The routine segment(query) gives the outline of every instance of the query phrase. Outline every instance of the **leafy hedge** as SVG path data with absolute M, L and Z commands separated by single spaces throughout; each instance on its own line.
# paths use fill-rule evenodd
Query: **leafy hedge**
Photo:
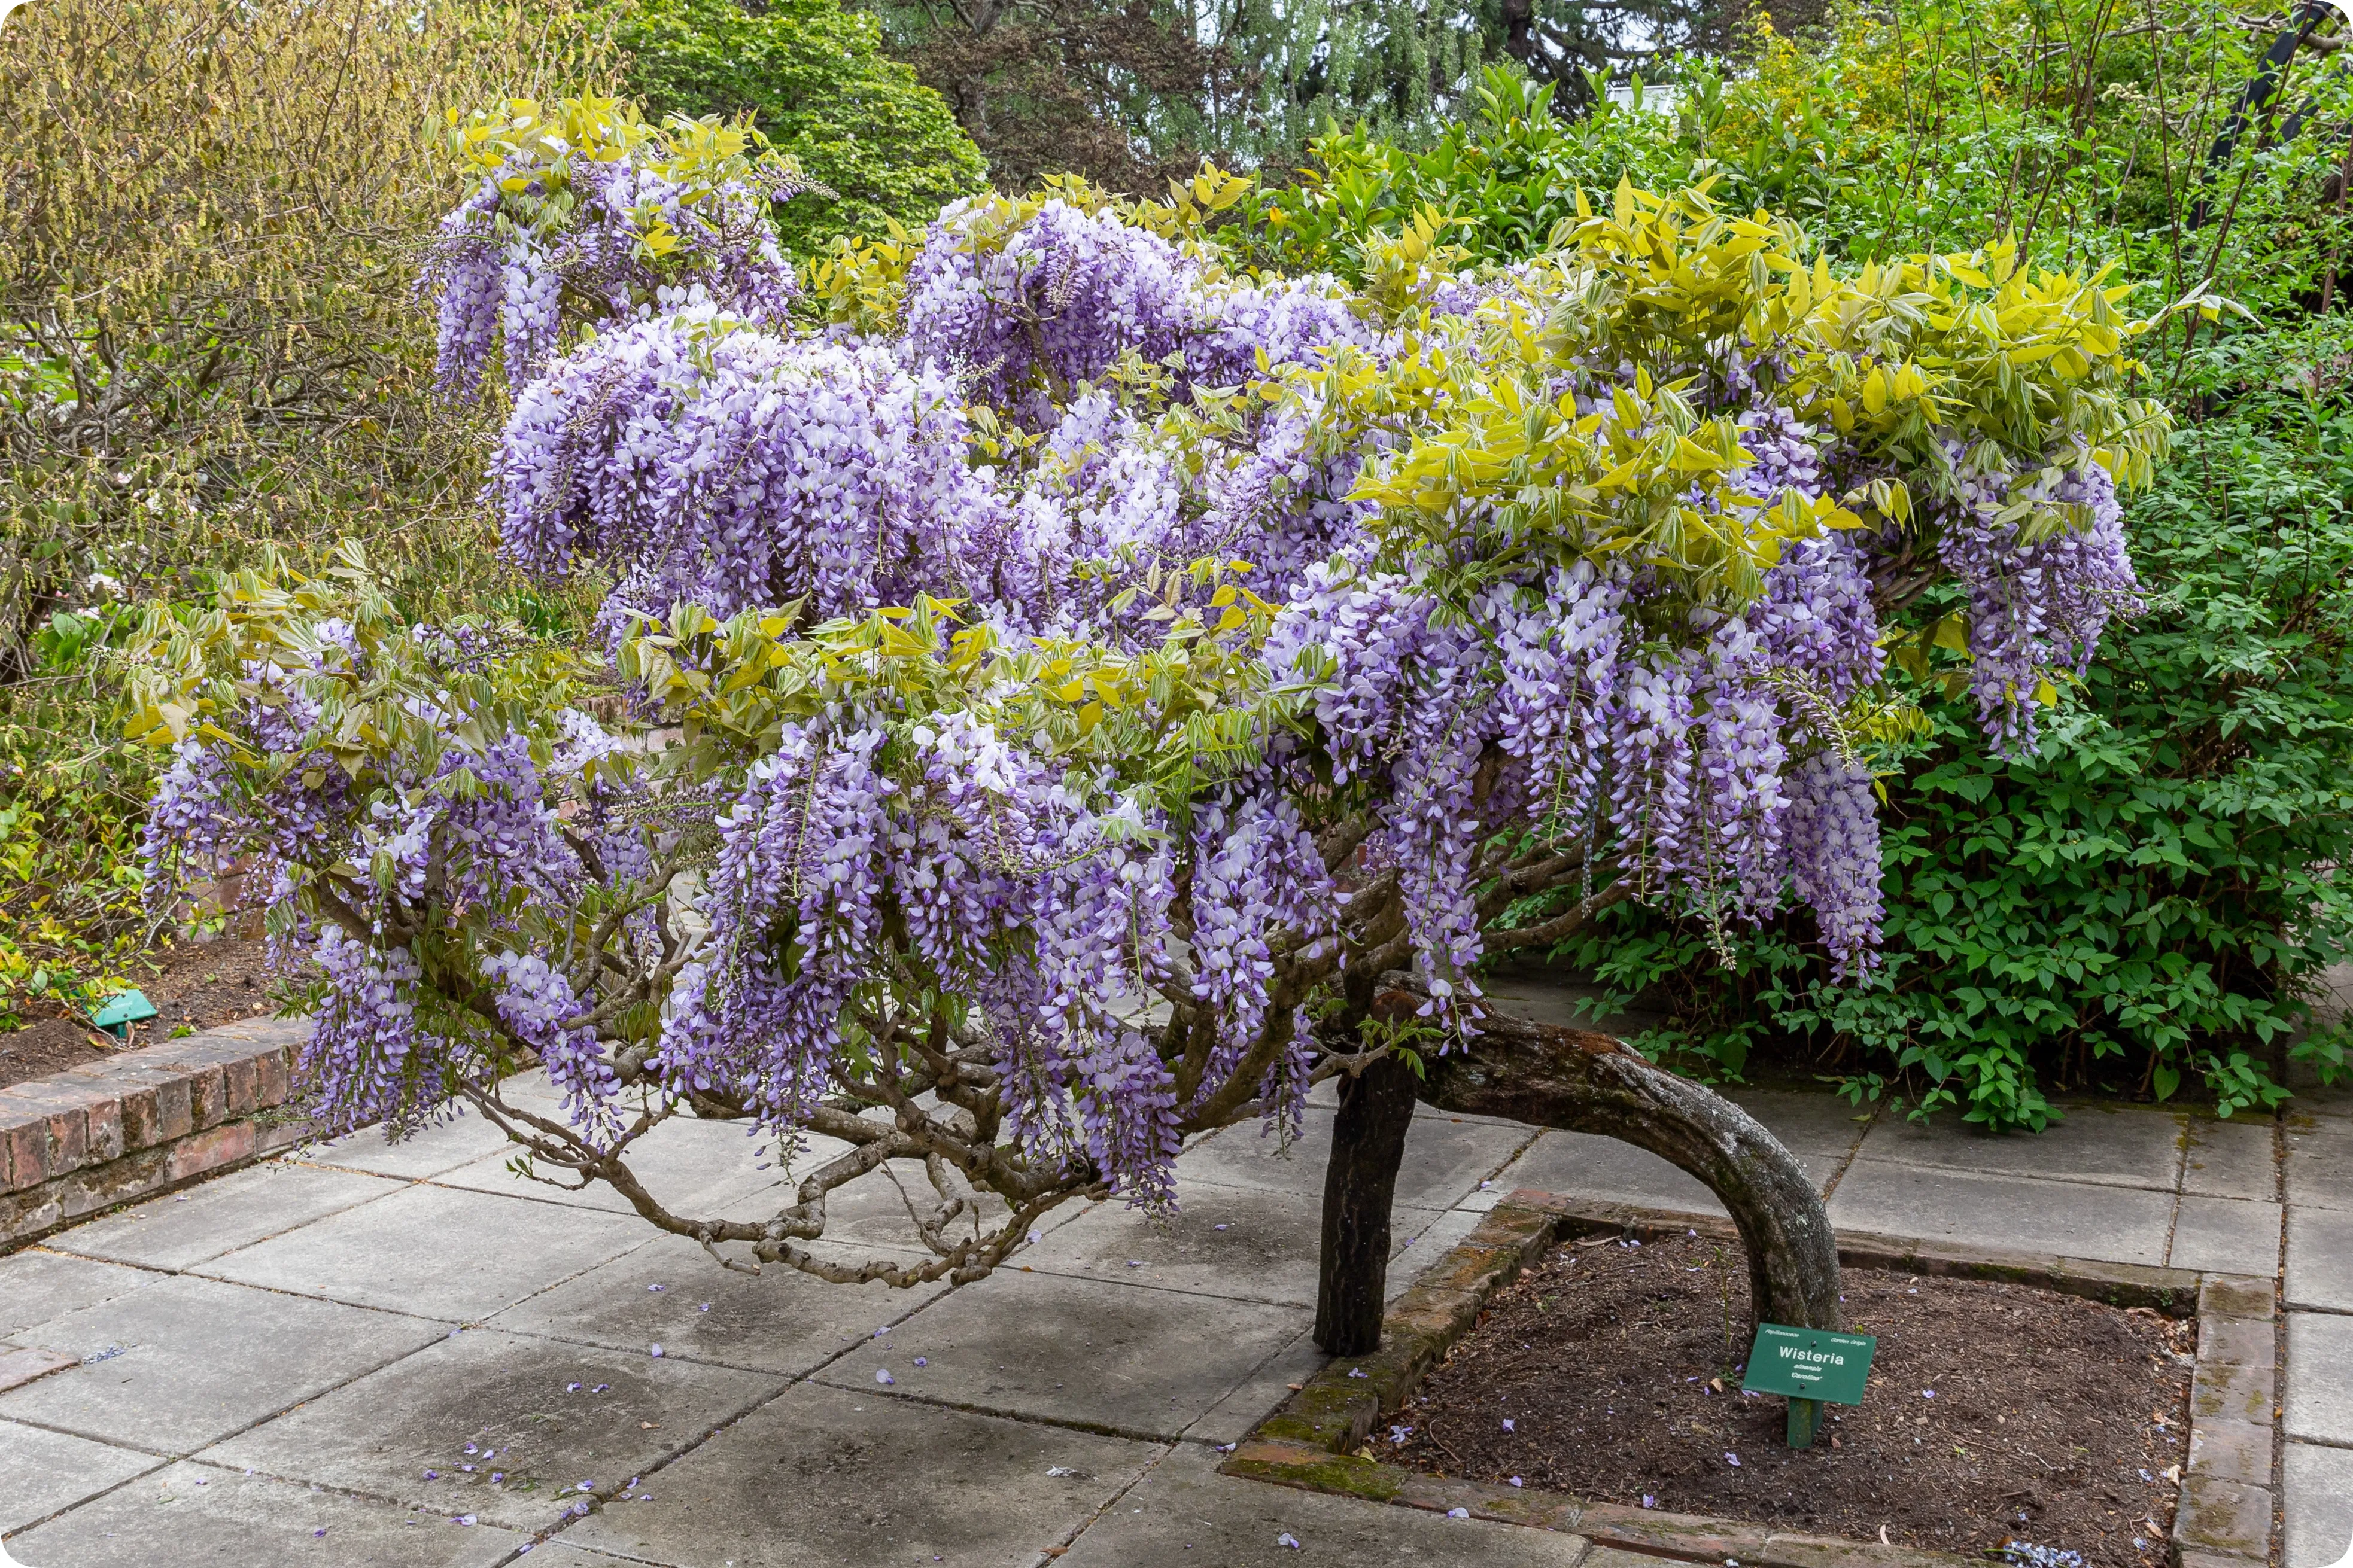
M 2171 1096 L 2186 1082 L 2201 1083 L 2224 1114 L 2284 1100 L 2274 1067 L 2284 1049 L 2334 1075 L 2345 1063 L 2345 1031 L 2325 1029 L 2286 1044 L 2309 1017 L 2302 991 L 2353 934 L 2353 410 L 2310 374 L 2296 392 L 2247 386 L 2251 378 L 2297 374 L 2295 351 L 2220 367 L 2232 412 L 2182 434 L 2176 462 L 2129 513 L 2137 566 L 2151 590 L 2146 615 L 2111 631 L 2098 659 L 2048 726 L 2040 755 L 2013 762 L 1989 755 L 1965 701 L 1947 700 L 1941 685 L 1958 659 L 1935 645 L 1941 604 L 1925 600 L 1898 658 L 1923 687 L 1933 731 L 1886 779 L 1886 967 L 1861 986 L 1833 987 L 1806 931 L 1781 925 L 1733 940 L 1729 973 L 1695 921 L 1630 905 L 1562 955 L 1604 977 L 1615 1006 L 1652 987 L 1674 998 L 1677 1024 L 1642 1038 L 1645 1048 L 1736 1076 L 1762 1047 L 1826 1063 L 1858 1098 L 1898 1095 L 1918 1114 L 1951 1106 L 1988 1128 L 2043 1127 L 2054 1087 Z

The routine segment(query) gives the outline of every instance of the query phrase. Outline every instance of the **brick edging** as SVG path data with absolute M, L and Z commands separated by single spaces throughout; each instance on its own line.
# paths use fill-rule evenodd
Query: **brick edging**
M 1388 1310 L 1378 1352 L 1328 1363 L 1253 1430 L 1220 1468 L 1227 1473 L 1281 1484 L 1585 1534 L 1597 1542 L 1668 1557 L 1720 1563 L 1729 1558 L 1762 1568 L 1949 1568 L 1978 1560 L 1956 1554 L 1791 1534 L 1745 1522 L 1605 1505 L 1526 1489 L 1435 1478 L 1358 1455 L 1383 1413 L 1396 1410 L 1500 1289 L 1560 1238 L 1599 1230 L 1736 1237 L 1730 1221 L 1521 1190 L 1508 1194 Z M 2200 1323 L 2188 1450 L 2170 1545 L 2179 1568 L 2248 1568 L 2269 1560 L 2277 1387 L 2274 1340 L 2277 1289 L 2274 1280 L 2031 1254 L 2005 1254 L 1869 1233 L 1840 1235 L 1841 1264 L 2028 1283 L 2100 1301 L 2184 1315 L 2194 1307 Z
M 31 1241 L 92 1214 L 244 1163 L 303 1140 L 307 1122 L 288 1111 L 295 1055 L 309 1028 L 303 1020 L 252 1019 L 114 1055 L 50 1076 L 0 1089 L 0 1251 Z

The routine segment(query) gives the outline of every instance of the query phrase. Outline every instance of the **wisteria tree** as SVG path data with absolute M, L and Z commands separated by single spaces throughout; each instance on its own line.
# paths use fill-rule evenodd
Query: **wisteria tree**
M 1377 1343 L 1390 1192 L 1415 1099 L 1611 1133 L 1658 1149 L 1722 1193 L 1747 1238 L 1760 1315 L 1835 1326 L 1836 1253 L 1819 1202 L 1787 1152 L 1736 1108 L 1605 1039 L 1490 1016 L 1476 980 L 1482 961 L 1544 952 L 1617 900 L 1671 900 L 1724 925 L 1803 903 L 1841 965 L 1872 964 L 1880 902 L 1871 753 L 1909 711 L 1885 677 L 1884 611 L 1943 577 L 1966 585 L 1972 687 L 1988 731 L 2015 748 L 2137 592 L 2115 499 L 2163 453 L 2166 416 L 2133 395 L 2125 289 L 2020 272 L 2003 247 L 1838 274 L 1789 223 L 1621 188 L 1535 263 L 1474 277 L 1420 224 L 1375 257 L 1368 286 L 1235 273 L 1214 239 L 1232 184 L 1208 174 L 1165 205 L 1113 203 L 1075 184 L 953 205 L 923 235 L 839 249 L 798 285 L 757 221 L 781 175 L 754 148 L 578 104 L 511 107 L 452 130 L 481 182 L 444 226 L 434 272 L 448 386 L 470 395 L 496 355 L 513 391 L 488 492 L 517 563 L 609 584 L 596 637 L 575 648 L 487 622 L 407 626 L 348 552 L 332 571 L 237 576 L 208 613 L 154 617 L 134 673 L 134 732 L 176 750 L 149 837 L 159 894 L 227 857 L 255 857 L 272 937 L 311 980 L 317 1026 L 302 1064 L 326 1124 L 410 1130 L 462 1105 L 502 1127 L 546 1178 L 610 1183 L 646 1219 L 739 1266 L 897 1284 L 984 1276 L 1074 1196 L 1166 1206 L 1187 1136 L 1245 1120 L 1293 1135 L 1314 1084 L 1340 1080 L 1318 1338 L 1340 1354 Z M 649 1188 L 631 1162 L 666 1121 L 741 1120 L 796 1153 L 792 1202 L 765 1218 L 684 1211 Z M 829 1194 L 885 1167 L 924 1175 L 921 1263 L 824 1247 Z M 562 1109 L 507 1084 L 537 1063 Z

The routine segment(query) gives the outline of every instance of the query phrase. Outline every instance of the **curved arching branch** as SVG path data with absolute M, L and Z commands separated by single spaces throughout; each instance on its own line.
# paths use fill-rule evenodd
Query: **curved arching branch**
M 1840 1329 L 1838 1246 L 1824 1206 L 1797 1159 L 1760 1123 L 1733 1101 L 1657 1066 L 1608 1036 L 1491 1013 L 1469 1039 L 1424 1058 L 1419 1100 L 1453 1113 L 1485 1115 L 1620 1139 L 1655 1152 L 1709 1186 L 1730 1213 L 1746 1247 L 1756 1321 L 1828 1330 Z M 1426 1000 L 1409 975 L 1390 975 L 1375 999 L 1375 1017 L 1398 1022 L 1413 1018 Z

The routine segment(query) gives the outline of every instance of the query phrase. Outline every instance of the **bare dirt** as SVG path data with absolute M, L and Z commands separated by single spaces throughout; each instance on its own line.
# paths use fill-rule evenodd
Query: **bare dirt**
M 2025 1286 L 1850 1268 L 1842 1284 L 1848 1328 L 1878 1337 L 1872 1377 L 1860 1407 L 1826 1406 L 1822 1435 L 1808 1451 L 1786 1446 L 1787 1401 L 1739 1393 L 1748 1314 L 1746 1263 L 1737 1245 L 1684 1237 L 1642 1244 L 1599 1237 L 1559 1248 L 1506 1289 L 1375 1442 L 1376 1457 L 1435 1475 L 1525 1486 L 1598 1500 L 1754 1521 L 1799 1531 L 1975 1554 L 2013 1539 L 2079 1552 L 2088 1568 L 2157 1568 L 2164 1563 L 2185 1446 L 2195 1324 Z
M 226 940 L 172 947 L 136 965 L 129 979 L 158 1007 L 157 1017 L 132 1026 L 129 1039 L 120 1042 L 61 1008 L 51 1007 L 48 1016 L 35 1016 L 22 1028 L 0 1034 L 0 1087 L 47 1076 L 121 1050 L 153 1045 L 172 1037 L 174 1029 L 198 1030 L 277 1011 L 263 943 L 260 940 Z

